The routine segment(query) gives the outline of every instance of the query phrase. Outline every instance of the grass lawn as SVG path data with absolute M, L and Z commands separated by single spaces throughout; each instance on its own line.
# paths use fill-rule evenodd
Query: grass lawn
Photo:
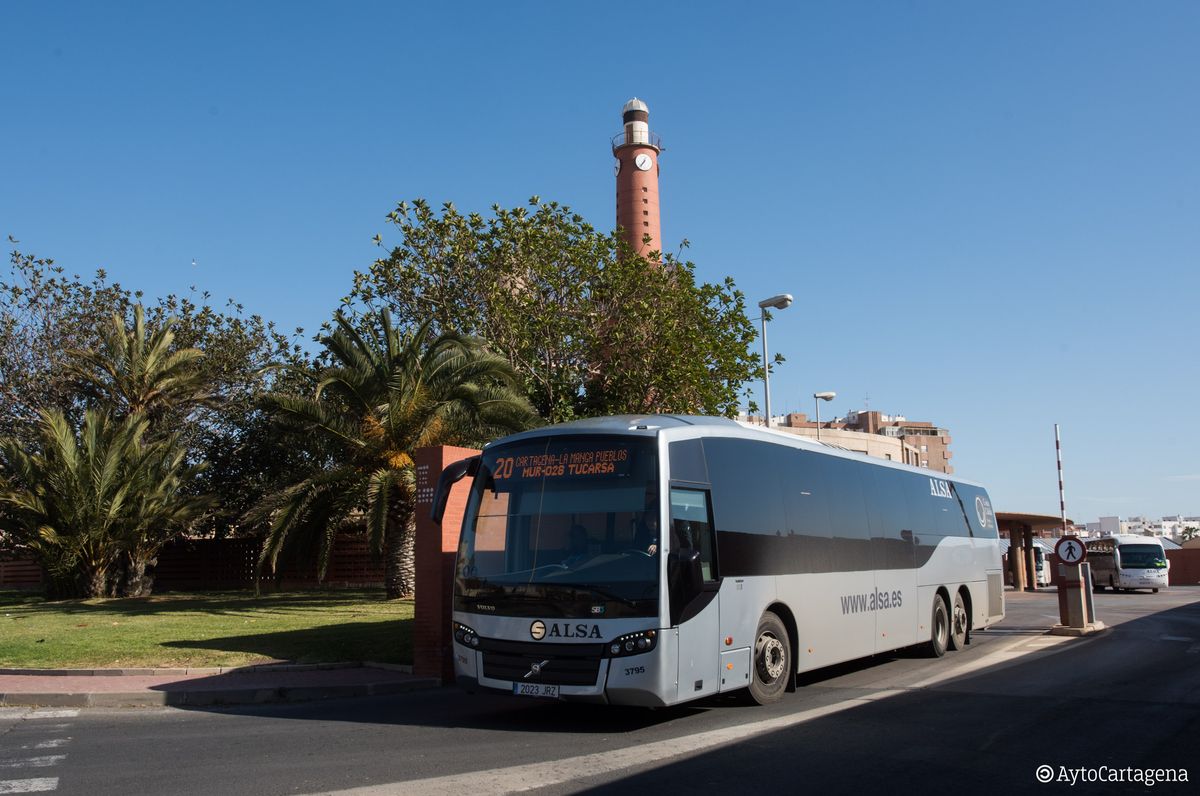
M 395 663 L 412 663 L 411 629 L 413 601 L 388 601 L 377 591 L 278 593 L 256 597 L 246 592 L 174 593 L 141 598 L 50 601 L 23 593 L 0 592 L 0 667 L 68 668 L 230 666 L 279 661 L 302 663 L 368 660 Z

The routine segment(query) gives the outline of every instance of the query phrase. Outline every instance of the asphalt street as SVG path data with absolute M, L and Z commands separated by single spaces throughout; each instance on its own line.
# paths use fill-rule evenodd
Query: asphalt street
M 409 793 L 640 793 L 682 787 L 701 792 L 772 788 L 779 792 L 837 793 L 915 788 L 1095 792 L 1193 792 L 1200 777 L 1200 587 L 1176 587 L 1159 594 L 1096 594 L 1098 615 L 1112 628 L 1096 636 L 1077 640 L 1042 634 L 1057 619 L 1054 594 L 1008 594 L 1008 617 L 998 628 L 976 634 L 969 648 L 936 661 L 905 653 L 868 659 L 806 675 L 798 691 L 767 708 L 745 706 L 730 697 L 683 707 L 650 711 L 465 694 L 450 688 L 378 698 L 219 709 L 63 710 L 0 708 L 0 794 L 37 791 L 70 794 L 305 794 L 354 790 L 358 794 Z M 1035 771 L 1049 765 L 1054 779 L 1081 767 L 1184 770 L 1190 783 L 1039 783 Z

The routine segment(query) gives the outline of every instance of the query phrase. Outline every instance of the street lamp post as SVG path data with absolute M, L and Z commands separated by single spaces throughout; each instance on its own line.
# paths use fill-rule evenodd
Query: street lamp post
M 832 401 L 836 396 L 836 392 L 830 391 L 814 393 L 813 395 L 816 412 L 816 439 L 820 441 L 820 428 L 819 407 L 820 401 Z
M 758 302 L 758 306 L 761 310 L 763 354 L 764 369 L 763 374 L 765 410 L 765 426 L 770 429 L 772 420 L 771 413 L 769 379 L 769 363 L 766 330 L 767 314 L 766 309 L 771 308 L 782 310 L 787 308 L 793 301 L 793 297 L 789 294 L 779 294 Z

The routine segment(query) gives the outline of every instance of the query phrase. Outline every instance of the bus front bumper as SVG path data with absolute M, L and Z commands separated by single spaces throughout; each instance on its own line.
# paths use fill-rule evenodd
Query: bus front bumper
M 471 693 L 480 692 L 521 696 L 524 690 L 520 686 L 546 682 L 556 686 L 555 698 L 568 701 L 659 707 L 670 703 L 661 696 L 667 687 L 675 688 L 673 658 L 662 645 L 645 653 L 614 658 L 604 657 L 595 661 L 597 668 L 594 681 L 586 684 L 555 683 L 552 675 L 543 676 L 531 670 L 523 680 L 511 680 L 488 677 L 485 672 L 484 653 L 455 641 L 453 647 L 456 685 Z

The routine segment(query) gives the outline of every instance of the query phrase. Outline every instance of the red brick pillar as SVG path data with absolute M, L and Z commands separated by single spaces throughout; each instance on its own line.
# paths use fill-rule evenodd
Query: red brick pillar
M 452 487 L 441 526 L 433 524 L 430 514 L 438 479 L 443 469 L 451 463 L 478 454 L 477 450 L 448 446 L 420 448 L 415 455 L 416 481 L 415 592 L 413 646 L 414 674 L 441 678 L 444 684 L 453 680 L 453 664 L 451 649 L 451 604 L 454 560 L 471 480 L 466 477 Z

